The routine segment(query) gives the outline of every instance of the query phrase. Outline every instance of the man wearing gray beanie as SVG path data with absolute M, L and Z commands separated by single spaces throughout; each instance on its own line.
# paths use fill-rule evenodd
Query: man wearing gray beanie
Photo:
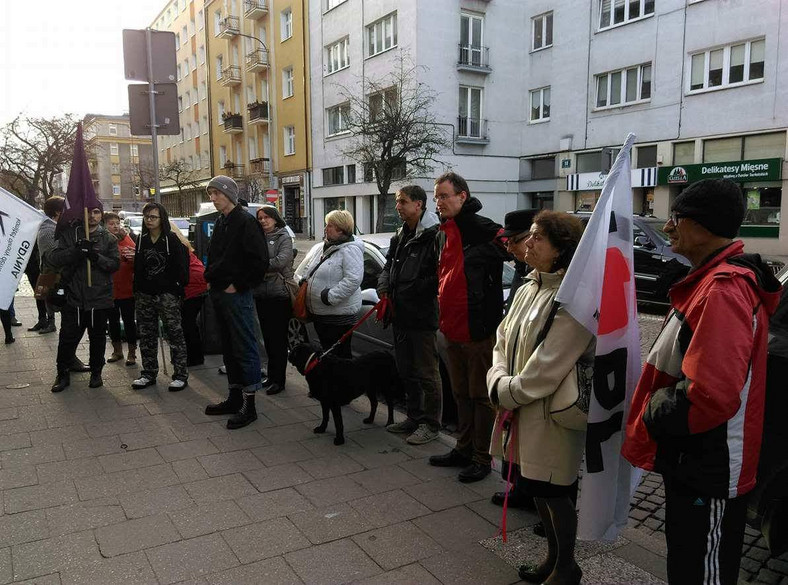
M 209 247 L 205 277 L 217 319 L 229 387 L 229 397 L 220 403 L 208 405 L 205 411 L 207 415 L 233 414 L 226 424 L 228 429 L 242 428 L 257 419 L 254 394 L 262 387 L 260 362 L 253 324 L 255 320 L 252 290 L 262 282 L 269 263 L 268 249 L 261 226 L 253 216 L 238 206 L 238 186 L 232 178 L 220 175 L 211 179 L 207 186 L 207 193 L 220 215 L 215 224 Z
M 763 428 L 768 322 L 780 299 L 780 284 L 758 254 L 745 254 L 743 242 L 734 240 L 745 214 L 744 200 L 739 185 L 724 179 L 706 179 L 693 184 L 676 198 L 663 231 L 669 236 L 673 251 L 686 256 L 693 266 L 689 274 L 670 289 L 672 310 L 648 356 L 631 403 L 622 453 L 633 465 L 662 473 L 665 486 L 665 523 L 668 583 L 694 585 L 713 582 L 722 585 L 737 584 L 747 506 L 747 494 L 755 487 Z

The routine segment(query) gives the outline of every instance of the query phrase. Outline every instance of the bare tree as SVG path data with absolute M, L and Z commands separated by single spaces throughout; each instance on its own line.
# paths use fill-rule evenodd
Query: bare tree
M 57 176 L 66 169 L 72 160 L 77 121 L 71 113 L 61 117 L 46 118 L 26 117 L 18 117 L 0 129 L 0 174 L 15 193 L 31 205 L 36 205 L 36 197 L 45 199 L 57 193 Z
M 175 186 L 177 190 L 177 198 L 176 202 L 177 210 L 177 215 L 181 216 L 185 214 L 185 197 L 184 192 L 192 191 L 198 187 L 202 180 L 199 171 L 192 168 L 190 164 L 182 159 L 177 159 L 160 167 L 159 176 L 161 182 L 168 182 Z M 175 215 L 175 209 L 168 209 L 174 217 Z
M 431 109 L 436 97 L 435 92 L 426 84 L 418 80 L 421 67 L 415 66 L 406 55 L 401 53 L 393 70 L 387 75 L 379 79 L 364 78 L 360 81 L 361 91 L 356 88 L 340 87 L 340 92 L 349 105 L 345 114 L 344 127 L 351 135 L 348 145 L 342 152 L 347 157 L 363 164 L 365 180 L 372 180 L 372 174 L 378 190 L 377 203 L 378 216 L 376 230 L 382 232 L 387 199 L 392 181 L 424 176 L 432 172 L 434 165 L 439 163 L 437 156 L 451 145 L 444 130 L 436 121 Z

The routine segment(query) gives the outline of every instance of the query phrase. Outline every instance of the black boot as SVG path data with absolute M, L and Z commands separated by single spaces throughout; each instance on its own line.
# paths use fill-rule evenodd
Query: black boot
M 90 367 L 82 362 L 79 358 L 75 356 L 70 367 L 70 371 L 78 373 L 81 372 L 90 372 Z
M 234 387 L 229 389 L 229 395 L 227 399 L 217 404 L 210 404 L 206 406 L 205 413 L 207 415 L 216 415 L 235 414 L 240 410 L 243 404 L 242 388 L 236 388 Z
M 66 387 L 70 385 L 70 374 L 68 370 L 64 370 L 58 372 L 56 379 L 51 389 L 51 392 L 55 393 L 63 391 Z
M 243 405 L 236 415 L 230 418 L 227 423 L 227 429 L 236 429 L 244 427 L 248 425 L 257 419 L 257 415 L 255 405 L 255 396 L 254 392 L 249 394 L 243 394 Z
M 39 331 L 46 326 L 46 322 L 39 321 L 33 326 L 29 328 L 28 329 L 29 332 L 37 332 Z
M 103 386 L 103 382 L 101 374 L 101 370 L 92 373 L 91 374 L 88 386 L 91 388 L 97 388 Z

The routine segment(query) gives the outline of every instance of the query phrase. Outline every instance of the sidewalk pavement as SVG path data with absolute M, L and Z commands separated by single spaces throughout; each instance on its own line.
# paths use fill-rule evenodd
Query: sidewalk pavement
M 104 366 L 104 388 L 88 389 L 88 374 L 72 374 L 71 387 L 59 394 L 50 393 L 58 334 L 39 335 L 25 330 L 34 320 L 33 298 L 17 296 L 16 311 L 25 327 L 15 328 L 16 343 L 0 349 L 0 584 L 15 582 L 43 585 L 74 584 L 302 584 L 329 585 L 348 583 L 414 585 L 517 584 L 517 565 L 541 557 L 545 543 L 530 532 L 536 516 L 513 509 L 509 516 L 509 541 L 505 546 L 496 535 L 501 511 L 489 502 L 491 493 L 504 487 L 498 476 L 468 486 L 455 481 L 456 470 L 429 467 L 426 457 L 448 448 L 439 441 L 416 448 L 384 430 L 385 407 L 371 426 L 360 422 L 365 414 L 348 407 L 344 411 L 347 444 L 336 448 L 331 431 L 319 437 L 311 432 L 320 416 L 320 406 L 306 395 L 305 380 L 289 369 L 287 390 L 278 396 L 258 395 L 259 420 L 243 430 L 227 431 L 224 417 L 205 417 L 204 406 L 225 396 L 226 377 L 216 374 L 221 356 L 209 356 L 204 367 L 192 369 L 187 390 L 169 394 L 165 376 L 160 372 L 159 385 L 135 392 L 129 386 L 139 369 L 115 363 Z M 586 584 L 664 584 L 664 538 L 630 526 L 615 543 L 579 543 L 578 553 Z M 77 354 L 86 360 L 87 344 L 82 343 Z

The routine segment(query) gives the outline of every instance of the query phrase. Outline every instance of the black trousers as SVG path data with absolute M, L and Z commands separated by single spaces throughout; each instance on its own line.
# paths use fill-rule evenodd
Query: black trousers
M 287 344 L 288 324 L 293 312 L 289 298 L 255 298 L 256 308 L 268 360 L 267 369 L 268 381 L 284 386 L 286 377 L 287 357 L 288 349 Z
M 338 325 L 321 321 L 319 317 L 314 317 L 314 326 L 322 348 L 325 351 L 332 347 L 346 332 L 352 328 L 354 324 L 342 324 Z M 351 345 L 352 337 L 352 333 L 347 339 L 332 352 L 334 355 L 345 358 L 352 359 Z
M 11 321 L 11 313 L 7 310 L 0 310 L 0 322 L 2 322 L 2 327 L 5 335 L 5 339 L 10 340 L 13 336 Z
M 59 372 L 67 371 L 74 360 L 76 349 L 87 328 L 89 338 L 89 364 L 92 372 L 101 372 L 105 362 L 104 357 L 106 342 L 106 331 L 107 315 L 110 309 L 79 310 L 73 307 L 65 306 L 61 311 L 61 326 L 59 334 L 57 357 L 57 368 Z
M 669 585 L 737 585 L 744 534 L 747 503 L 747 495 L 730 499 L 710 497 L 694 489 L 679 483 L 667 476 L 663 476 L 665 485 L 666 509 L 667 572 Z
M 44 300 L 35 300 L 36 304 L 38 317 L 38 323 L 43 324 L 47 322 L 49 317 L 46 304 Z M 34 292 L 40 271 L 36 263 L 32 268 L 29 263 L 28 269 L 25 273 Z
M 114 304 L 114 308 L 108 310 L 108 322 L 110 339 L 114 342 L 121 342 L 121 338 L 120 319 L 122 318 L 127 342 L 130 345 L 136 345 L 138 337 L 135 316 L 135 299 L 133 297 L 126 299 L 115 299 Z
M 204 304 L 205 296 L 201 295 L 188 299 L 184 300 L 181 309 L 181 316 L 182 326 L 187 352 L 187 366 L 199 365 L 204 363 L 204 357 L 202 341 L 199 329 L 197 325 L 197 319 L 201 311 Z

